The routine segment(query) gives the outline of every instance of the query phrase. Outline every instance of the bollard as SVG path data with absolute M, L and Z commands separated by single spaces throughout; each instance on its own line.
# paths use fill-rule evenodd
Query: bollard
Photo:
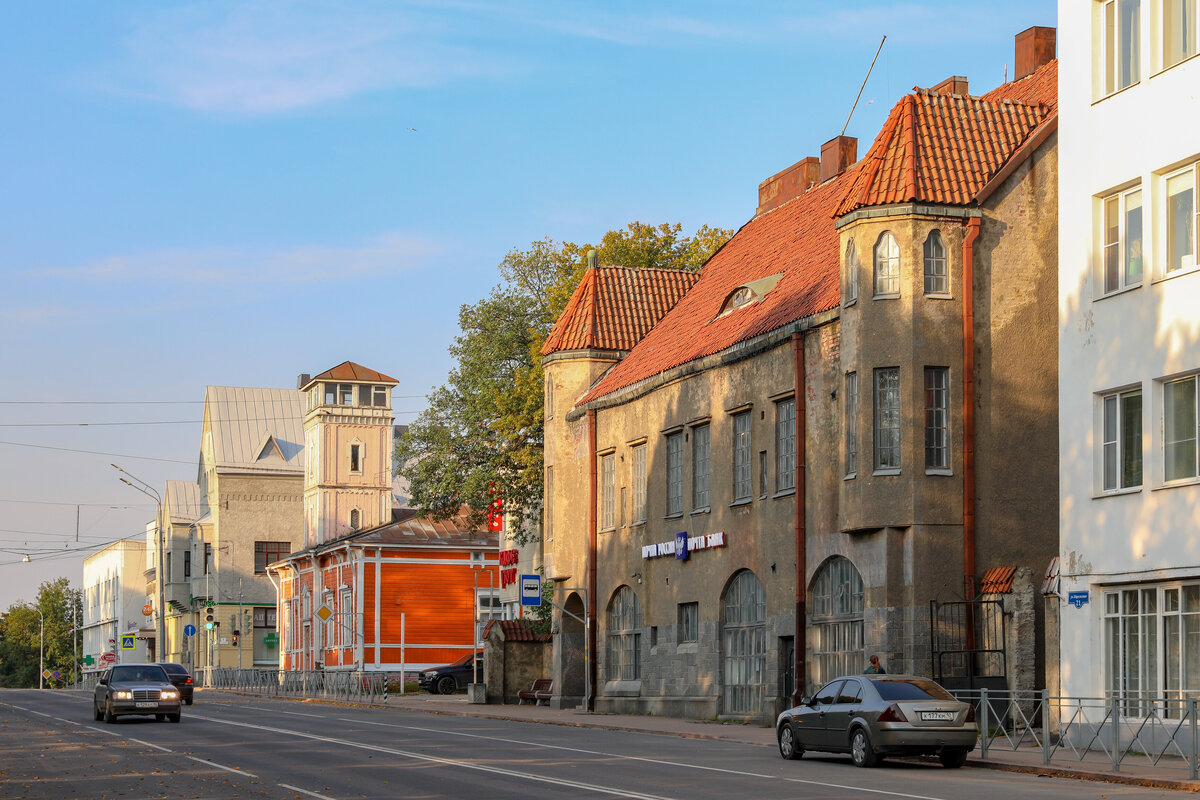
M 1120 763 L 1120 741 L 1119 720 L 1120 716 L 1119 705 L 1119 699 L 1115 694 L 1111 699 L 1111 703 L 1110 720 L 1112 728 L 1111 745 L 1111 764 L 1114 772 L 1119 771 Z
M 982 687 L 980 698 L 980 717 L 981 737 L 980 742 L 981 758 L 987 759 L 990 734 L 989 712 L 990 706 L 988 699 L 988 690 Z
M 1043 765 L 1049 765 L 1051 760 L 1050 737 L 1051 721 L 1050 714 L 1049 693 L 1047 689 L 1040 690 L 1042 715 L 1042 739 Z
M 1190 718 L 1189 722 L 1191 745 L 1189 764 L 1189 780 L 1197 780 L 1200 769 L 1198 769 L 1198 754 L 1200 754 L 1200 739 L 1198 739 L 1198 722 L 1197 718 L 1198 706 L 1198 702 L 1196 698 L 1190 698 Z

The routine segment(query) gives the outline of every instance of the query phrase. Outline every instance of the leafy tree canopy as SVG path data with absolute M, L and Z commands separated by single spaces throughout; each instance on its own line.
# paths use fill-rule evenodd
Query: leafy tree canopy
M 539 352 L 554 323 L 586 272 L 588 250 L 596 249 L 599 264 L 629 267 L 698 270 L 734 232 L 702 225 L 693 236 L 683 236 L 681 224 L 649 225 L 634 221 L 623 228 L 606 232 L 597 244 L 579 244 L 542 239 L 508 253 L 498 267 L 502 280 L 485 299 L 459 309 L 460 332 L 449 349 L 456 362 L 445 384 L 428 394 L 429 406 L 408 428 L 396 447 L 396 472 L 410 480 L 413 505 L 422 513 L 445 519 L 467 506 L 471 526 L 485 525 L 487 508 L 494 498 L 503 498 L 511 537 L 522 543 L 535 539 L 543 489 L 543 380 Z
M 38 683 L 38 664 L 39 644 L 43 645 L 42 655 L 45 668 L 51 672 L 58 671 L 65 677 L 47 682 L 59 686 L 67 684 L 73 675 L 73 662 L 75 651 L 72 629 L 83 622 L 81 592 L 70 588 L 69 580 L 65 577 L 41 583 L 35 604 L 17 603 L 9 607 L 0 624 L 0 687 L 36 687 Z

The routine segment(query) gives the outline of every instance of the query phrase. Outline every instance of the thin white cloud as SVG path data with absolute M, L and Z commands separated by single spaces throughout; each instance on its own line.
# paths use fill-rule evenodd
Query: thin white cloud
M 30 278 L 87 280 L 105 283 L 152 281 L 159 285 L 174 283 L 198 284 L 241 283 L 313 283 L 371 276 L 388 276 L 423 267 L 444 248 L 427 239 L 393 232 L 355 246 L 341 247 L 306 245 L 283 249 L 218 247 L 193 250 L 177 249 L 109 256 L 86 264 L 67 267 L 48 267 L 28 271 L 24 274 Z
M 63 317 L 68 314 L 68 310 L 65 306 L 57 305 L 43 305 L 39 306 L 4 308 L 0 308 L 0 321 L 19 325 L 26 324 L 36 324 Z

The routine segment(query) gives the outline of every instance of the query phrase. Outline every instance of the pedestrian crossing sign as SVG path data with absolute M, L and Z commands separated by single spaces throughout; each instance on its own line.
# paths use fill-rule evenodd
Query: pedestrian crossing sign
M 122 650 L 132 650 L 136 649 L 136 635 L 121 635 L 121 642 L 120 646 Z

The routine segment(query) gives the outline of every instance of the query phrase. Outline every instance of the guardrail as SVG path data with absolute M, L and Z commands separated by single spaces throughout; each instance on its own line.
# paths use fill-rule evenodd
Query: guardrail
M 1053 697 L 1046 691 L 1015 692 L 982 689 L 952 691 L 959 700 L 975 704 L 980 731 L 980 754 L 985 760 L 991 750 L 1026 752 L 1040 750 L 1043 764 L 1051 764 L 1054 760 L 1098 764 L 1118 772 L 1123 764 L 1135 762 L 1185 772 L 1190 780 L 1196 780 L 1200 771 L 1200 697 L 1115 696 L 1094 698 Z
M 263 695 L 330 699 L 371 704 L 385 704 L 388 699 L 390 682 L 400 681 L 400 676 L 384 673 L 353 671 L 312 671 L 218 668 L 203 668 L 197 672 L 206 688 L 229 689 Z

